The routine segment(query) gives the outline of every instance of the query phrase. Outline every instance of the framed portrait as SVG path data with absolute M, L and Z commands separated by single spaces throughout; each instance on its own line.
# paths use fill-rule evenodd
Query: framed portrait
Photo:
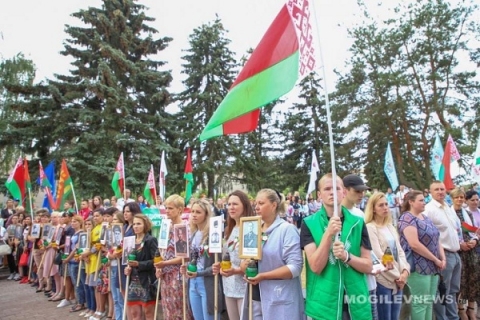
M 90 247 L 90 233 L 88 232 L 80 232 L 79 234 L 78 247 L 79 249 L 83 249 L 83 250 L 91 248 Z
M 222 233 L 223 219 L 222 215 L 217 217 L 211 217 L 210 219 L 209 234 L 209 252 L 212 253 L 222 253 Z
M 109 249 L 113 248 L 112 247 L 113 241 L 113 235 L 112 228 L 108 226 L 105 232 L 105 246 Z
M 30 235 L 34 238 L 36 239 L 40 238 L 41 229 L 41 225 L 38 223 L 34 223 L 32 226 L 32 230 Z
M 127 265 L 128 263 L 128 256 L 135 248 L 135 236 L 131 236 L 127 237 L 124 237 L 123 240 L 122 262 L 122 265 Z
M 13 238 L 15 237 L 16 225 L 9 225 L 7 229 L 7 233 L 9 238 Z
M 188 230 L 187 225 L 183 224 L 175 224 L 174 227 L 174 240 L 175 256 L 178 257 L 185 258 L 189 258 L 189 243 Z
M 243 259 L 248 259 L 261 260 L 262 256 L 261 226 L 261 216 L 254 216 L 252 217 L 244 217 L 240 218 L 239 250 L 239 257 Z
M 43 226 L 41 238 L 43 239 L 41 240 L 47 240 L 51 229 L 52 229 L 52 225 L 50 224 L 44 224 Z
M 18 239 L 22 239 L 23 237 L 23 226 L 21 225 L 17 225 L 15 228 L 15 238 Z
M 103 222 L 101 227 L 100 238 L 100 240 L 99 238 L 101 244 L 104 245 L 106 244 L 106 240 L 105 235 L 106 237 L 106 231 L 108 227 L 108 222 Z
M 120 247 L 122 243 L 123 239 L 123 224 L 119 223 L 114 223 L 116 224 L 112 224 L 112 237 L 113 235 L 112 242 L 112 246 L 116 248 Z
M 55 240 L 56 244 L 60 244 L 61 243 L 62 235 L 63 237 L 64 228 L 59 226 L 59 227 L 56 228 Z
M 56 227 L 52 226 L 51 227 L 49 230 L 47 238 L 46 237 L 47 242 L 52 242 L 52 241 L 54 238 L 56 230 Z
M 162 221 L 158 239 L 158 248 L 163 249 L 167 249 L 169 240 L 170 229 L 171 225 L 171 220 L 169 219 L 162 219 Z
M 71 236 L 66 236 L 65 240 L 65 244 L 64 249 L 63 248 L 65 254 L 70 254 L 71 244 Z

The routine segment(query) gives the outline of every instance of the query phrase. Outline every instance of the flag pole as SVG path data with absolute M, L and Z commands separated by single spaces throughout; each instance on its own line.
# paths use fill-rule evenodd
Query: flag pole
M 72 192 L 74 200 L 75 208 L 78 215 L 79 209 L 78 211 L 78 206 L 76 197 L 73 184 L 73 180 L 70 184 L 72 189 Z
M 126 185 L 125 168 L 124 155 L 122 151 L 121 155 L 122 161 L 122 166 L 123 184 L 123 194 L 124 204 L 128 203 L 126 201 Z
M 320 30 L 316 14 L 315 1 L 311 0 L 317 33 L 317 35 L 319 46 L 319 55 L 322 65 L 322 70 L 324 86 L 325 106 L 326 106 L 328 131 L 329 142 L 331 161 L 331 171 L 333 178 L 333 186 L 334 194 L 333 192 L 334 202 L 334 216 L 339 216 L 338 208 L 337 183 L 337 177 L 335 163 L 335 157 L 333 141 L 333 133 L 332 128 L 331 113 L 329 101 L 327 85 L 326 78 L 325 65 L 321 48 Z M 338 241 L 339 237 L 338 233 L 335 240 Z
M 28 193 L 29 203 L 30 210 L 32 222 L 33 224 L 34 219 L 33 208 L 31 194 L 31 188 L 27 188 Z

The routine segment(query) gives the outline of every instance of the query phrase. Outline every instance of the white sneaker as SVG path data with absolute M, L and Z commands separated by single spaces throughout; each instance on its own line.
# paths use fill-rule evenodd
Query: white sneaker
M 63 299 L 57 306 L 57 308 L 60 308 L 65 307 L 71 305 L 71 302 L 65 299 Z
M 21 277 L 18 273 L 16 274 L 15 275 L 13 279 L 14 281 L 18 281 L 22 278 Z
M 9 280 L 13 280 L 15 276 L 15 273 L 14 273 L 10 274 L 10 276 L 6 279 Z

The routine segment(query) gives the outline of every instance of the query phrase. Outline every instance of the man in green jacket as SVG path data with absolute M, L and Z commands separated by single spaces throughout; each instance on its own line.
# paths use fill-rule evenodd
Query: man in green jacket
M 370 254 L 371 246 L 366 228 L 363 219 L 353 215 L 347 210 L 341 207 L 341 202 L 345 194 L 342 179 L 336 176 L 336 191 L 333 187 L 333 174 L 327 174 L 319 180 L 319 191 L 323 204 L 322 208 L 313 215 L 304 219 L 300 234 L 301 244 L 306 256 L 307 281 L 306 286 L 306 314 L 314 319 L 357 320 L 367 320 L 372 319 L 371 307 L 365 274 L 371 272 L 372 266 Z M 334 216 L 334 209 L 336 205 L 338 210 L 338 216 Z M 334 202 L 334 192 L 337 193 L 337 203 Z M 339 240 L 335 242 L 335 236 L 340 233 Z

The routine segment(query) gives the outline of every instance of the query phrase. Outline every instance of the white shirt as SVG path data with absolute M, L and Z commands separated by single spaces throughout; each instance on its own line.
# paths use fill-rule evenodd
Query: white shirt
M 116 206 L 119 211 L 123 211 L 123 208 L 125 204 L 127 203 L 134 202 L 135 200 L 131 198 L 127 199 L 127 201 L 125 202 L 124 198 L 121 198 L 117 200 L 117 204 Z
M 458 235 L 460 231 L 461 225 L 460 221 L 457 216 L 456 212 L 449 207 L 447 203 L 441 204 L 433 198 L 425 207 L 425 211 L 422 213 L 430 219 L 440 232 L 440 242 L 444 249 L 452 252 L 456 252 L 460 250 L 460 244 Z
M 408 191 L 405 187 L 404 191 L 398 191 L 396 195 L 396 196 L 398 200 L 398 204 L 401 206 L 403 204 L 405 195 L 409 192 Z

